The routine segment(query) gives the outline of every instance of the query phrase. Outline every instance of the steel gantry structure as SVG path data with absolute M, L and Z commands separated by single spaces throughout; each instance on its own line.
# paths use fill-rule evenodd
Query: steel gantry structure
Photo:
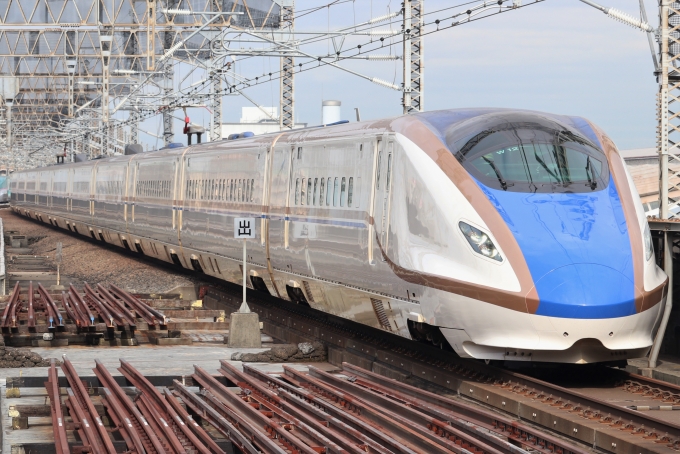
M 293 128 L 295 120 L 295 77 L 319 67 L 331 67 L 400 93 L 405 114 L 423 110 L 424 88 L 423 42 L 426 35 L 544 1 L 482 0 L 475 4 L 467 2 L 441 8 L 427 18 L 423 0 L 405 0 L 400 9 L 336 30 L 296 30 L 295 0 L 84 0 L 0 0 L 0 124 L 0 159 L 11 167 L 30 167 L 53 162 L 55 153 L 72 154 L 83 153 L 91 157 L 122 152 L 126 144 L 139 142 L 141 132 L 160 138 L 165 146 L 174 141 L 173 124 L 177 112 L 194 106 L 211 109 L 210 141 L 221 139 L 222 102 L 225 96 L 241 96 L 259 107 L 258 103 L 245 92 L 252 87 L 277 81 L 280 86 L 280 114 L 277 119 L 281 129 Z M 403 79 L 401 85 L 349 68 L 345 63 L 354 60 L 382 62 L 403 60 Z M 280 70 L 256 75 L 238 73 L 235 63 L 259 57 L 279 58 Z M 156 134 L 139 128 L 144 119 L 162 117 L 161 130 Z M 403 45 L 401 56 L 390 51 L 393 45 Z M 332 51 L 319 51 L 327 42 Z M 194 75 L 204 79 L 193 82 Z M 380 54 L 389 47 L 390 54 Z

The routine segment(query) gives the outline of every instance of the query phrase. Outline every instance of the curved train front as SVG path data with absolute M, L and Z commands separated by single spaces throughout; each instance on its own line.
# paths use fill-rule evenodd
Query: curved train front
M 440 233 L 428 235 L 432 244 L 416 247 L 393 268 L 411 270 L 409 278 L 429 283 L 429 299 L 438 302 L 423 308 L 422 319 L 411 318 L 412 333 L 428 325 L 437 326 L 459 355 L 484 359 L 584 363 L 614 361 L 646 355 L 661 317 L 667 277 L 655 264 L 650 232 L 639 198 L 624 163 L 611 140 L 585 119 L 519 111 L 480 110 L 439 112 L 419 115 L 418 123 L 405 118 L 395 130 L 402 131 L 405 150 L 417 174 L 428 175 L 429 181 L 422 181 L 439 200 L 425 201 L 438 206 L 432 219 L 424 219 L 422 212 L 404 224 L 438 225 Z M 408 153 L 415 144 L 433 159 L 425 164 L 416 162 L 418 153 Z M 413 236 L 408 228 L 400 234 L 402 241 Z

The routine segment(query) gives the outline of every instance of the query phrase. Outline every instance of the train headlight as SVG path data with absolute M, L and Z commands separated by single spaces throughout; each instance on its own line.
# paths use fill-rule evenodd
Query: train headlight
M 646 260 L 648 260 L 652 257 L 653 253 L 653 246 L 651 234 L 650 229 L 648 223 L 646 223 L 644 233 L 644 242 L 645 248 Z
M 459 223 L 459 227 L 473 249 L 476 252 L 484 256 L 499 261 L 503 261 L 502 257 L 494 244 L 484 232 L 462 221 Z

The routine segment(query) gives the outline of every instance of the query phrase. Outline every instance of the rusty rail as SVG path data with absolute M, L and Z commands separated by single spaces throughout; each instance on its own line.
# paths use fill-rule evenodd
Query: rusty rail
M 69 383 L 70 387 L 67 391 L 69 396 L 66 401 L 72 415 L 76 415 L 84 438 L 82 438 L 86 446 L 89 446 L 93 453 L 100 453 L 115 454 L 116 452 L 107 431 L 90 398 L 83 384 L 70 361 L 64 356 L 62 365 L 61 367 Z
M 52 425 L 55 442 L 55 446 L 57 454 L 69 454 L 70 452 L 66 431 L 66 426 L 63 417 L 63 412 L 58 382 L 58 373 L 56 367 L 55 359 L 52 359 L 48 375 L 48 380 L 45 385 L 50 401 L 52 421 Z
M 110 286 L 113 293 L 127 303 L 130 307 L 134 309 L 138 316 L 151 326 L 156 324 L 163 325 L 167 325 L 167 321 L 165 315 L 144 303 L 129 293 L 112 284 Z
M 97 284 L 97 291 L 109 304 L 113 308 L 117 308 L 118 312 L 122 314 L 127 321 L 127 324 L 132 327 L 136 327 L 136 318 L 134 314 L 128 310 L 124 303 L 115 298 L 105 287 L 100 284 Z
M 95 374 L 105 388 L 105 404 L 116 416 L 118 420 L 117 427 L 122 434 L 128 434 L 124 438 L 128 447 L 136 453 L 161 454 L 166 452 L 148 422 L 99 360 L 96 360 L 96 366 L 93 370 Z
M 74 303 L 77 309 L 81 312 L 82 316 L 88 320 L 90 324 L 88 326 L 94 328 L 95 324 L 95 318 L 89 307 L 82 298 L 77 289 L 70 283 L 69 290 L 70 300 Z
M 258 431 L 254 430 L 248 425 L 242 426 L 234 423 L 236 419 L 231 417 L 231 415 L 223 416 L 227 411 L 218 412 L 215 408 L 211 407 L 206 401 L 200 398 L 181 383 L 175 380 L 173 386 L 174 392 L 192 411 L 210 424 L 226 437 L 243 452 L 249 454 L 260 454 L 265 448 L 267 453 L 278 454 L 285 454 L 287 453 L 267 437 L 263 435 Z
M 222 384 L 200 367 L 194 366 L 195 372 L 192 376 L 193 380 L 203 387 L 202 394 L 215 410 L 241 430 L 261 448 L 266 452 L 274 452 L 278 453 L 293 452 L 296 448 L 298 453 L 311 454 L 317 454 L 315 450 L 308 446 L 293 433 L 291 424 L 284 423 L 272 420 L 228 390 Z
M 34 298 L 34 289 L 32 280 L 29 284 L 27 303 L 28 305 L 28 315 L 27 324 L 30 329 L 35 329 L 35 321 Z
M 277 393 L 269 387 L 277 387 L 279 380 L 255 369 L 251 369 L 256 374 L 249 375 L 240 371 L 226 361 L 221 361 L 222 367 L 219 372 L 243 389 L 247 389 L 275 403 L 288 413 L 297 417 L 326 435 L 331 440 L 347 452 L 355 454 L 365 454 L 368 447 L 373 452 L 381 454 L 388 454 L 395 452 L 384 447 L 389 446 L 391 437 L 381 432 L 375 430 L 381 443 L 376 442 L 365 434 L 372 432 L 372 427 L 363 425 L 358 419 L 350 417 L 351 425 L 323 411 L 318 407 L 298 398 L 292 397 L 285 391 Z M 403 449 L 397 452 L 414 452 Z M 360 430 L 355 429 L 357 426 Z
M 464 402 L 458 401 L 417 388 L 344 362 L 342 366 L 345 373 L 351 376 L 351 381 L 353 385 L 383 396 L 395 402 L 400 402 L 431 416 L 440 418 L 464 430 L 472 429 L 478 434 L 484 434 L 487 430 L 497 434 L 488 439 L 492 441 L 500 441 L 499 437 L 507 437 L 509 441 L 523 448 L 534 450 L 547 454 L 557 452 L 564 454 L 587 454 L 587 451 L 565 441 L 517 421 Z M 478 431 L 477 426 L 483 429 Z
M 38 284 L 38 291 L 41 297 L 44 302 L 47 309 L 49 326 L 50 329 L 55 329 L 58 327 L 63 327 L 64 325 L 62 316 L 56 304 L 49 293 L 42 284 Z M 53 325 L 58 321 L 57 326 Z
M 165 399 L 174 410 L 178 417 L 178 422 L 182 421 L 186 426 L 190 427 L 208 449 L 212 452 L 218 454 L 225 453 L 215 442 L 205 430 L 189 414 L 183 406 L 179 403 L 177 399 L 168 388 L 163 388 L 163 392 Z
M 77 312 L 74 305 L 70 301 L 70 299 L 66 292 L 62 291 L 62 305 L 68 317 L 75 322 L 78 328 L 84 327 L 87 322 L 83 320 L 81 314 Z
M 20 287 L 17 281 L 13 290 L 12 295 L 3 312 L 2 319 L 0 324 L 2 328 L 2 332 L 6 333 L 10 332 L 11 328 L 16 326 L 16 310 L 18 305 L 20 293 Z
M 163 396 L 147 379 L 125 360 L 120 359 L 121 366 L 118 370 L 142 393 L 138 397 L 138 406 L 147 419 L 157 426 L 160 431 L 156 434 L 162 434 L 166 445 L 171 446 L 177 454 L 185 452 L 184 446 L 188 445 L 202 454 L 210 454 L 210 450 L 206 447 L 192 430 L 202 430 L 202 428 L 188 428 L 170 404 Z M 224 453 L 221 449 L 218 453 Z
M 397 440 L 408 445 L 418 452 L 439 453 L 446 453 L 455 452 L 461 454 L 468 452 L 480 454 L 499 454 L 505 451 L 492 447 L 449 426 L 443 421 L 432 418 L 424 419 L 415 412 L 396 413 L 393 409 L 383 408 L 378 409 L 376 405 L 365 401 L 326 383 L 310 375 L 302 373 L 292 368 L 284 366 L 284 371 L 286 379 L 306 389 L 331 404 L 354 413 L 359 418 L 370 424 L 375 424 L 391 432 Z
M 108 327 L 113 328 L 116 326 L 122 327 L 129 324 L 127 320 L 117 307 L 115 308 L 111 306 L 104 298 L 99 298 L 92 288 L 86 283 L 84 287 L 85 291 L 85 299 L 95 306 L 101 318 L 106 322 L 108 321 Z

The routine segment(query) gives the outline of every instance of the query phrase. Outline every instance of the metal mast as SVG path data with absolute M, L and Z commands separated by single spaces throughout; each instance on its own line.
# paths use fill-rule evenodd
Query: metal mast
M 404 0 L 403 23 L 404 34 L 403 49 L 404 91 L 403 98 L 403 107 L 404 114 L 423 111 L 424 109 L 424 102 L 423 98 L 424 92 L 424 67 L 423 44 L 422 30 L 424 25 L 424 0 Z
M 294 58 L 291 56 L 283 56 L 281 60 L 280 99 L 280 111 L 279 121 L 281 130 L 294 128 Z M 294 41 L 294 11 L 295 9 L 294 0 L 282 0 L 281 4 L 280 27 L 283 31 L 287 27 L 290 41 Z
M 680 69 L 680 4 L 669 0 L 659 0 L 660 24 L 660 55 L 659 90 L 657 101 L 658 126 L 657 139 L 660 166 L 659 213 L 661 220 L 677 217 L 671 210 L 678 206 L 680 163 L 679 151 L 680 141 Z M 668 291 L 666 297 L 666 306 L 649 358 L 649 367 L 656 367 L 659 354 L 672 308 L 673 290 L 673 249 L 671 233 L 664 231 L 664 269 L 669 276 Z

